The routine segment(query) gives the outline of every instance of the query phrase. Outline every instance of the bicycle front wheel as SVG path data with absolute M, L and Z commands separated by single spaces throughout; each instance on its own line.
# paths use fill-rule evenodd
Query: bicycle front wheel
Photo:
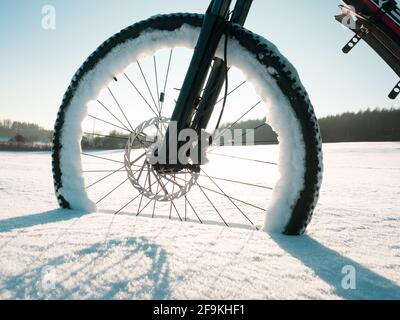
M 65 95 L 59 111 L 55 128 L 53 155 L 53 171 L 56 194 L 60 207 L 90 212 L 98 210 L 106 213 L 131 214 L 205 223 L 219 223 L 229 226 L 248 226 L 256 228 L 264 224 L 264 230 L 292 235 L 303 234 L 312 217 L 317 202 L 322 179 L 322 153 L 320 131 L 313 107 L 295 69 L 269 41 L 239 26 L 234 25 L 228 42 L 227 53 L 231 83 L 224 115 L 224 131 L 231 131 L 238 128 L 254 129 L 258 146 L 249 147 L 225 146 L 210 147 L 208 151 L 209 164 L 203 165 L 200 172 L 183 171 L 162 174 L 152 169 L 146 158 L 146 146 L 137 139 L 155 128 L 162 131 L 166 128 L 195 46 L 203 23 L 203 16 L 192 14 L 173 14 L 154 17 L 126 28 L 102 44 L 85 62 L 75 75 Z M 220 115 L 222 96 L 210 122 L 210 131 Z M 222 41 L 216 56 L 224 58 L 224 41 Z M 272 131 L 276 133 L 268 142 L 256 137 L 269 135 Z

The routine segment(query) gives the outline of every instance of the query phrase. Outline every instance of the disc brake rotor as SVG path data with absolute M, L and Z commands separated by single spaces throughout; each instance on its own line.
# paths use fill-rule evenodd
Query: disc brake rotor
M 169 119 L 163 117 L 159 118 L 153 118 L 140 124 L 134 131 L 129 138 L 126 146 L 124 159 L 125 167 L 129 180 L 134 188 L 145 197 L 151 200 L 166 202 L 181 198 L 185 196 L 197 182 L 200 173 L 188 168 L 184 168 L 176 172 L 161 172 L 154 169 L 151 158 L 154 154 L 154 151 L 159 148 L 165 136 L 165 133 L 169 125 Z M 141 152 L 144 148 L 145 153 Z

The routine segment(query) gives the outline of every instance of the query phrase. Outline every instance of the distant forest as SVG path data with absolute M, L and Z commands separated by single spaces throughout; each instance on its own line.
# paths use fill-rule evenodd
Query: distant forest
M 52 140 L 53 131 L 44 129 L 40 127 L 36 124 L 6 120 L 0 121 L 0 138 L 7 140 L 11 140 L 18 136 L 27 142 L 35 142 L 50 143 Z
M 384 110 L 376 109 L 355 113 L 346 113 L 339 115 L 326 117 L 319 120 L 322 133 L 323 141 L 327 143 L 334 142 L 368 142 L 391 141 L 400 141 L 400 109 L 396 109 Z
M 330 116 L 319 119 L 322 135 L 323 142 L 327 143 L 344 142 L 367 142 L 390 141 L 400 141 L 400 109 L 376 109 L 374 110 L 361 111 L 356 113 L 346 113 L 334 116 Z M 266 119 L 260 119 L 241 122 L 235 125 L 233 129 L 251 129 L 258 128 L 255 132 L 255 144 L 262 144 L 277 143 L 277 136 L 269 126 L 262 126 Z M 225 127 L 229 127 L 228 123 Z
M 351 113 L 346 113 L 334 116 L 325 117 L 319 120 L 321 128 L 323 141 L 326 143 L 345 142 L 367 142 L 390 141 L 400 141 L 400 109 L 376 109 Z M 40 127 L 36 124 L 20 122 L 14 122 L 10 120 L 0 121 L 0 150 L 22 150 L 26 151 L 37 150 L 50 150 L 53 132 Z M 121 149 L 125 147 L 127 136 L 123 134 L 114 131 L 105 136 L 98 134 L 83 137 L 82 144 L 83 149 L 87 150 L 90 149 L 94 150 Z M 235 125 L 233 129 L 251 129 L 258 128 L 255 131 L 255 143 L 259 145 L 277 143 L 277 137 L 270 127 L 265 125 L 266 119 L 259 119 L 240 122 Z M 229 128 L 231 124 L 226 124 L 223 128 Z

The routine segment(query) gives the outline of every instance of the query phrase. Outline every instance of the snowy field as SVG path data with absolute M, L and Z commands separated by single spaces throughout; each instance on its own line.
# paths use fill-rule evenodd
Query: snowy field
M 0 298 L 5 299 L 246 299 L 400 299 L 400 143 L 363 143 L 359 144 L 325 144 L 325 177 L 320 202 L 307 235 L 299 238 L 291 238 L 240 228 L 225 228 L 220 225 L 203 225 L 126 215 L 96 214 L 82 215 L 77 212 L 58 210 L 53 192 L 50 153 L 0 153 Z M 356 289 L 348 289 L 342 284 L 346 269 L 355 271 Z

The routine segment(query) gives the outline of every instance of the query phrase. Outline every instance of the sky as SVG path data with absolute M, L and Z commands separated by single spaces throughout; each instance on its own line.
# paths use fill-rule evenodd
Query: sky
M 73 75 L 83 62 L 103 41 L 127 26 L 156 14 L 178 12 L 203 12 L 208 8 L 209 0 L 188 1 L 184 0 L 116 0 L 112 1 L 102 0 L 0 0 L 0 119 L 9 119 L 36 123 L 47 128 L 52 128 L 64 93 L 68 86 Z M 399 107 L 399 102 L 387 99 L 387 95 L 398 81 L 396 74 L 365 44 L 361 43 L 348 55 L 342 54 L 341 49 L 353 34 L 334 20 L 334 16 L 339 13 L 340 0 L 281 0 L 277 2 L 269 0 L 255 0 L 245 27 L 273 42 L 279 49 L 296 67 L 313 103 L 318 117 L 350 111 L 356 111 L 379 107 L 384 108 Z M 42 28 L 42 7 L 51 4 L 56 10 L 56 30 L 46 30 Z

